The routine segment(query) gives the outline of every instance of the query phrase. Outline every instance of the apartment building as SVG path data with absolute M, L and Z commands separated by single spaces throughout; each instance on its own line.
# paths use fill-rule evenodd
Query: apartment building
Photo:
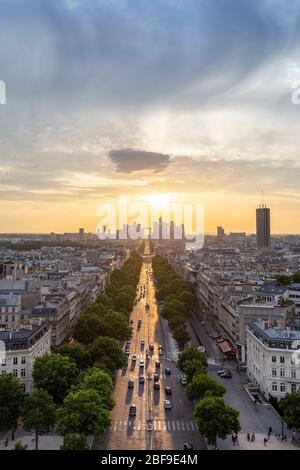
M 260 322 L 249 323 L 247 327 L 247 369 L 250 380 L 256 384 L 263 395 L 270 401 L 277 401 L 285 397 L 286 393 L 293 393 L 300 389 L 300 331 L 270 326 L 269 322 Z

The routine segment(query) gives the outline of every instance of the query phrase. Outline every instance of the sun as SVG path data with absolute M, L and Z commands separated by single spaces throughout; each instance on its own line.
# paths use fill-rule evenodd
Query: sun
M 151 205 L 156 207 L 160 207 L 168 205 L 170 201 L 170 195 L 168 194 L 162 193 L 158 193 L 156 194 L 152 194 L 147 196 L 147 200 L 150 204 Z

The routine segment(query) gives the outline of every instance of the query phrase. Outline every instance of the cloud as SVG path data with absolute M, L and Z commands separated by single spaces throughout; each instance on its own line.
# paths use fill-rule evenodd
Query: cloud
M 141 150 L 129 149 L 110 150 L 109 157 L 114 164 L 116 164 L 116 170 L 119 172 L 128 173 L 145 170 L 148 171 L 152 171 L 156 173 L 160 172 L 166 169 L 170 162 L 170 156 L 160 153 L 145 151 Z

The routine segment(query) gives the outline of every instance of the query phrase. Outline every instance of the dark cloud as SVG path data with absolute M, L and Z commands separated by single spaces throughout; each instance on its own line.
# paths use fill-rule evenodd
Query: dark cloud
M 109 157 L 114 164 L 116 164 L 116 168 L 117 172 L 130 173 L 135 171 L 148 170 L 152 171 L 156 173 L 160 172 L 166 169 L 170 162 L 170 156 L 165 154 L 132 149 L 125 149 L 111 150 L 109 153 Z

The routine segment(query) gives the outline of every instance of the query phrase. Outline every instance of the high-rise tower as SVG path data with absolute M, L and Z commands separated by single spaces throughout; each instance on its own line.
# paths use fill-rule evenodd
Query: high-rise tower
M 262 249 L 271 247 L 271 240 L 270 217 L 270 209 L 265 206 L 267 205 L 263 204 L 258 208 L 256 210 L 256 232 L 257 244 L 257 248 Z

